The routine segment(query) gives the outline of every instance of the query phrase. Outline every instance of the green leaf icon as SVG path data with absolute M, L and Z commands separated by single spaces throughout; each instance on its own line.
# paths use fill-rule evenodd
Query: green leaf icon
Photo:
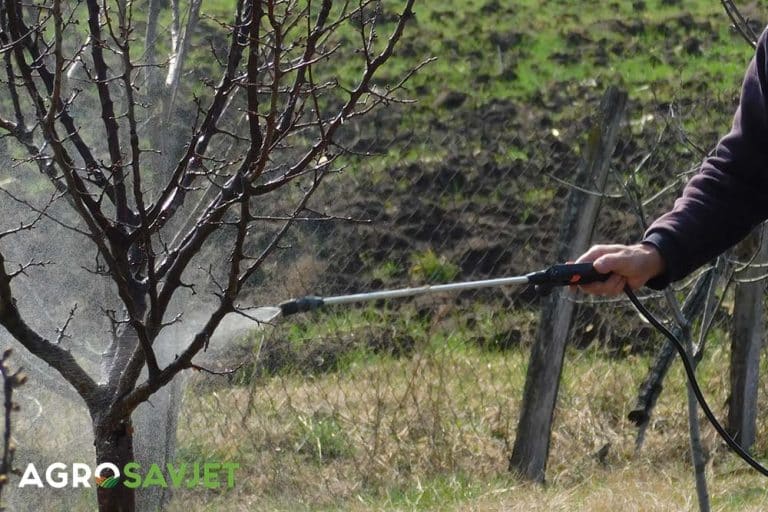
M 114 476 L 112 476 L 103 481 L 100 485 L 101 488 L 110 489 L 114 488 L 119 482 L 119 478 Z

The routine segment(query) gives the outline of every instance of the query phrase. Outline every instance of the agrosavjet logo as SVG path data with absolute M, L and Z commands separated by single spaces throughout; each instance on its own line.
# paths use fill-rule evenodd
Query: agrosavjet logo
M 210 489 L 233 488 L 235 484 L 235 470 L 239 469 L 239 464 L 232 462 L 201 462 L 175 464 L 169 463 L 163 467 L 157 464 L 152 464 L 145 470 L 136 462 L 127 463 L 121 470 L 117 465 L 108 462 L 100 464 L 92 470 L 90 465 L 83 463 L 72 463 L 70 467 L 60 461 L 49 465 L 41 475 L 33 463 L 28 465 L 21 478 L 18 488 L 33 487 L 43 488 L 47 485 L 53 488 L 77 487 L 92 488 L 92 482 L 99 487 L 109 489 L 122 485 L 129 488 L 167 487 L 176 488 L 184 487 L 191 488 L 199 486 Z

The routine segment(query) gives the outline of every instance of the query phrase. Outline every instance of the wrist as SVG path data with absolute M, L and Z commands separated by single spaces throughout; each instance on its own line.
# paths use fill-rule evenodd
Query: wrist
M 643 258 L 643 268 L 647 274 L 649 279 L 656 277 L 664 273 L 666 269 L 666 263 L 658 248 L 653 244 L 647 242 L 638 243 L 638 248 Z

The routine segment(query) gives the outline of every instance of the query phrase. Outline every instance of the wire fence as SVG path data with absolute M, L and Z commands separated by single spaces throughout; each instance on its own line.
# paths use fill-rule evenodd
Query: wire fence
M 206 375 L 193 379 L 184 397 L 178 432 L 181 449 L 227 458 L 240 458 L 250 477 L 240 492 L 279 502 L 329 507 L 344 499 L 380 504 L 382 497 L 406 507 L 429 494 L 425 486 L 505 477 L 523 392 L 529 350 L 537 325 L 541 298 L 530 288 L 509 288 L 336 308 L 292 318 L 243 337 L 236 350 L 226 349 L 232 363 L 248 360 L 242 370 L 227 381 Z M 551 265 L 561 206 L 571 187 L 569 177 L 578 160 L 554 131 L 528 155 L 510 151 L 506 136 L 472 151 L 464 140 L 426 146 L 456 148 L 441 155 L 426 154 L 379 169 L 352 173 L 315 208 L 371 222 L 308 223 L 296 234 L 293 263 L 283 268 L 285 276 L 262 296 L 265 303 L 307 294 L 332 295 L 429 283 L 518 275 Z M 548 474 L 555 480 L 577 482 L 585 470 L 638 457 L 689 460 L 684 405 L 662 394 L 643 437 L 628 418 L 661 340 L 625 300 L 576 297 L 577 305 L 556 415 Z M 627 124 L 619 147 L 594 240 L 630 242 L 641 236 L 642 228 L 626 190 L 641 186 L 648 216 L 669 204 L 685 178 L 670 171 L 692 167 L 699 158 L 663 113 L 656 118 L 645 114 Z M 719 306 L 712 311 L 704 369 L 705 385 L 719 415 L 725 414 L 729 383 L 727 370 L 733 296 L 721 289 Z M 644 300 L 670 321 L 669 307 L 660 293 L 646 293 Z M 706 446 L 715 461 L 722 450 L 711 431 L 705 429 Z M 699 274 L 675 287 L 681 301 L 693 287 Z M 682 390 L 682 375 L 672 367 L 669 388 Z M 702 106 L 687 105 L 685 115 L 700 115 Z M 494 105 L 486 118 L 492 119 L 504 106 Z M 210 430 L 196 429 L 201 417 Z M 764 440 L 755 449 L 767 449 Z

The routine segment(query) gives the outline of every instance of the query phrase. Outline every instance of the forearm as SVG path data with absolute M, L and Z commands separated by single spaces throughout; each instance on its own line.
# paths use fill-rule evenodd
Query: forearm
M 720 141 L 714 152 L 703 163 L 699 172 L 689 182 L 672 210 L 653 223 L 646 233 L 644 241 L 655 246 L 666 262 L 666 273 L 651 282 L 651 286 L 658 288 L 681 278 L 727 249 L 748 234 L 753 227 L 768 217 L 768 112 L 765 92 L 768 88 L 765 72 L 768 62 L 766 55 L 766 33 L 762 34 L 755 57 L 749 65 L 744 81 L 739 107 L 734 117 L 730 133 Z

